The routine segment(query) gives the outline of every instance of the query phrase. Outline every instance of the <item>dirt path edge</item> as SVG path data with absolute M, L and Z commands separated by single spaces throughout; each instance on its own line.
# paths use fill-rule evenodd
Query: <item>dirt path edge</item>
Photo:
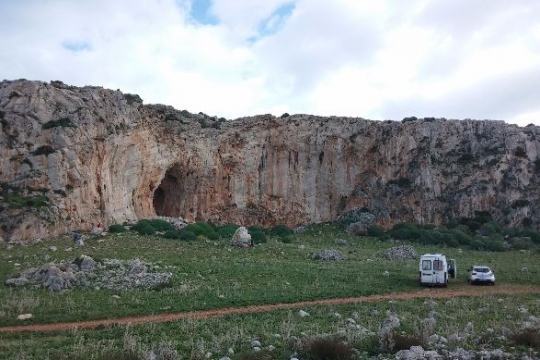
M 294 303 L 284 303 L 225 308 L 206 310 L 127 317 L 73 322 L 23 325 L 0 327 L 0 332 L 31 331 L 35 332 L 62 331 L 77 328 L 94 328 L 98 326 L 117 324 L 137 324 L 151 322 L 166 322 L 189 318 L 204 318 L 217 317 L 232 314 L 239 314 L 270 311 L 311 306 L 341 304 L 387 300 L 396 300 L 420 298 L 432 298 L 436 299 L 460 296 L 480 296 L 503 295 L 534 293 L 540 293 L 540 286 L 532 287 L 505 285 L 503 286 L 481 287 L 463 286 L 456 288 L 427 288 L 408 292 L 374 295 L 358 297 L 324 299 L 298 302 Z

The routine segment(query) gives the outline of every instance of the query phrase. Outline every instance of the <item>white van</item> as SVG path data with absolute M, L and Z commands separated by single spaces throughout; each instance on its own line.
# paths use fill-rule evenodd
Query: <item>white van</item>
M 445 255 L 441 254 L 425 254 L 421 256 L 419 264 L 419 280 L 421 285 L 432 286 L 446 286 L 448 282 L 449 277 L 454 278 L 457 276 L 457 269 L 455 259 L 446 259 Z

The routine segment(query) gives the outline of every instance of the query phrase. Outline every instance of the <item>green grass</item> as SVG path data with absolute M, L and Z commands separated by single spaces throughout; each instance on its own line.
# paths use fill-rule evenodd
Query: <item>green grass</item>
M 68 358 L 88 354 L 94 359 L 107 352 L 126 350 L 140 351 L 167 344 L 176 350 L 185 359 L 202 359 L 207 352 L 213 353 L 211 359 L 226 356 L 229 347 L 235 351 L 234 359 L 240 359 L 242 355 L 253 353 L 249 345 L 252 339 L 258 339 L 264 347 L 271 345 L 275 346 L 275 359 L 286 359 L 296 350 L 295 343 L 322 335 L 347 342 L 357 349 L 369 353 L 379 352 L 376 333 L 384 320 L 387 309 L 393 312 L 402 320 L 397 332 L 411 334 L 418 328 L 420 322 L 433 308 L 439 313 L 434 332 L 448 339 L 454 334 L 462 334 L 469 321 L 473 329 L 468 338 L 448 344 L 450 349 L 461 347 L 468 349 L 478 349 L 477 339 L 482 339 L 486 348 L 503 348 L 509 351 L 528 351 L 524 348 L 512 349 L 513 344 L 498 339 L 504 328 L 516 333 L 521 325 L 532 314 L 538 314 L 540 307 L 537 296 L 527 295 L 512 295 L 469 298 L 459 297 L 437 300 L 431 305 L 423 299 L 370 302 L 341 305 L 304 307 L 311 316 L 302 318 L 297 315 L 298 309 L 235 315 L 203 319 L 184 319 L 172 322 L 122 326 L 118 325 L 102 326 L 94 330 L 76 329 L 65 332 L 37 333 L 1 333 L 0 353 L 11 359 L 48 359 L 62 354 Z M 349 324 L 349 318 L 369 331 L 365 335 Z M 520 312 L 521 307 L 528 308 L 528 313 Z M 488 329 L 493 329 L 493 336 L 485 336 L 490 333 Z M 489 309 L 481 314 L 478 309 Z
M 137 258 L 159 264 L 161 270 L 174 273 L 172 287 L 154 291 L 114 291 L 78 288 L 55 294 L 38 288 L 14 288 L 0 287 L 0 325 L 18 325 L 17 314 L 32 313 L 34 317 L 24 323 L 47 323 L 96 319 L 271 303 L 358 296 L 417 290 L 418 260 L 390 261 L 380 256 L 387 248 L 408 242 L 383 242 L 367 237 L 354 237 L 343 233 L 333 226 L 318 226 L 303 234 L 295 234 L 292 243 L 284 243 L 275 238 L 251 248 L 232 248 L 227 241 L 182 241 L 153 236 L 141 236 L 133 232 L 113 234 L 98 243 L 98 238 L 86 240 L 84 247 L 75 247 L 70 253 L 64 250 L 73 246 L 69 236 L 36 244 L 7 248 L 6 244 L 0 246 L 0 281 L 4 281 L 18 271 L 47 263 L 73 259 L 82 254 L 98 259 L 111 258 L 126 260 Z M 306 309 L 311 315 L 308 320 L 296 317 L 297 309 L 202 320 L 188 319 L 172 323 L 129 326 L 106 326 L 94 331 L 86 330 L 44 334 L 20 333 L 0 333 L 0 354 L 15 354 L 23 349 L 24 359 L 45 359 L 53 354 L 70 354 L 117 350 L 124 350 L 126 336 L 133 337 L 141 348 L 169 342 L 182 352 L 194 355 L 203 350 L 220 349 L 219 357 L 225 356 L 228 346 L 247 351 L 249 344 L 244 337 L 256 337 L 271 341 L 284 354 L 290 350 L 290 335 L 333 333 L 341 333 L 332 314 L 337 311 L 347 317 L 354 311 L 365 315 L 369 309 L 378 309 L 382 313 L 377 317 L 363 316 L 362 325 L 374 329 L 382 323 L 385 309 L 393 310 L 403 317 L 406 329 L 413 329 L 421 308 L 424 300 L 401 301 L 315 307 Z M 540 255 L 532 251 L 485 252 L 412 244 L 418 253 L 441 252 L 457 260 L 458 278 L 448 286 L 466 286 L 465 269 L 472 264 L 490 265 L 494 270 L 499 284 L 540 285 Z M 538 316 L 539 303 L 534 296 L 517 295 L 500 303 L 497 298 L 451 299 L 452 303 L 446 306 L 441 299 L 438 311 L 448 315 L 449 329 L 454 329 L 469 321 L 487 326 L 501 322 L 513 326 L 524 317 L 515 310 L 522 303 Z M 342 251 L 347 259 L 339 262 L 311 260 L 314 253 L 331 248 Z M 491 303 L 489 314 L 476 314 L 474 306 L 483 302 Z M 336 237 L 347 240 L 347 246 L 336 246 L 333 241 Z M 48 251 L 49 246 L 57 246 L 58 252 Z M 372 347 L 367 339 L 365 344 L 357 346 Z M 382 275 L 385 270 L 391 274 L 387 277 Z

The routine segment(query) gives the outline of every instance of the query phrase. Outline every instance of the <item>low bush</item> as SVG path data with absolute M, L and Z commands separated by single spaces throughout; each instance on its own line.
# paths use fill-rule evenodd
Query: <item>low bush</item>
M 118 224 L 114 224 L 110 226 L 109 227 L 108 229 L 109 233 L 120 233 L 125 232 L 127 231 L 125 227 L 122 225 Z
M 287 235 L 283 237 L 280 237 L 280 240 L 284 243 L 289 243 L 293 242 L 294 238 L 294 236 L 292 235 Z
M 318 338 L 316 339 L 306 341 L 301 347 L 298 352 L 298 358 L 302 359 L 319 360 L 343 360 L 354 359 L 355 351 L 353 347 L 342 341 L 337 339 Z
M 529 328 L 529 329 L 522 330 L 518 332 L 511 335 L 510 339 L 514 344 L 528 347 L 533 348 L 540 350 L 540 330 L 536 329 Z
M 171 239 L 180 239 L 180 231 L 173 229 L 174 230 L 170 230 L 164 231 L 166 232 L 162 235 L 164 238 Z
M 197 236 L 196 234 L 192 232 L 185 229 L 183 229 L 180 233 L 178 238 L 183 241 L 192 241 L 196 240 Z
M 42 125 L 42 129 L 49 129 L 57 127 L 76 127 L 76 125 L 69 118 L 65 117 L 57 120 L 50 121 Z
M 265 235 L 263 232 L 257 231 L 249 231 L 253 243 L 256 244 L 266 243 L 267 241 L 266 233 Z
M 278 224 L 270 229 L 270 235 L 275 236 L 281 237 L 282 239 L 288 236 L 293 234 L 294 232 L 292 229 L 287 226 L 283 224 Z
M 247 228 L 249 233 L 255 232 L 259 232 L 266 233 L 266 229 L 261 226 L 257 225 L 252 225 Z
M 196 236 L 203 235 L 203 237 L 206 233 L 205 229 L 198 224 L 196 223 L 192 224 L 190 224 L 186 226 L 183 230 L 194 233 Z
M 394 346 L 393 350 L 395 351 L 404 350 L 409 350 L 411 346 L 421 346 L 425 348 L 425 345 L 423 341 L 420 337 L 414 335 L 410 335 L 394 334 Z
M 151 219 L 150 218 L 149 223 L 156 231 L 166 231 L 173 230 L 175 229 L 173 225 L 170 223 L 164 220 L 160 219 Z
M 386 240 L 390 237 L 383 228 L 377 225 L 372 225 L 368 227 L 367 231 L 367 235 L 369 236 L 376 237 L 382 240 Z
M 236 231 L 240 226 L 241 225 L 233 224 L 227 224 L 220 226 L 217 228 L 217 232 L 221 238 L 228 239 L 232 238 L 232 237 Z

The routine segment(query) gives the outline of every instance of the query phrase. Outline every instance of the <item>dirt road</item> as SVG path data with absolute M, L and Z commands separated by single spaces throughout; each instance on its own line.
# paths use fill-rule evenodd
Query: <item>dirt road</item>
M 344 304 L 349 303 L 420 298 L 446 298 L 460 296 L 478 296 L 501 295 L 529 293 L 540 293 L 540 287 L 523 286 L 500 284 L 493 286 L 473 286 L 462 284 L 457 284 L 447 288 L 425 288 L 409 292 L 387 294 L 358 297 L 316 300 L 293 303 L 285 303 L 238 307 L 176 313 L 161 314 L 86 321 L 61 323 L 24 325 L 16 326 L 0 327 L 0 332 L 27 331 L 37 332 L 67 330 L 74 328 L 93 328 L 101 325 L 122 324 L 137 324 L 147 322 L 164 322 L 187 318 L 201 318 L 216 317 L 231 314 L 237 314 L 269 311 L 281 309 L 296 308 L 318 305 Z

